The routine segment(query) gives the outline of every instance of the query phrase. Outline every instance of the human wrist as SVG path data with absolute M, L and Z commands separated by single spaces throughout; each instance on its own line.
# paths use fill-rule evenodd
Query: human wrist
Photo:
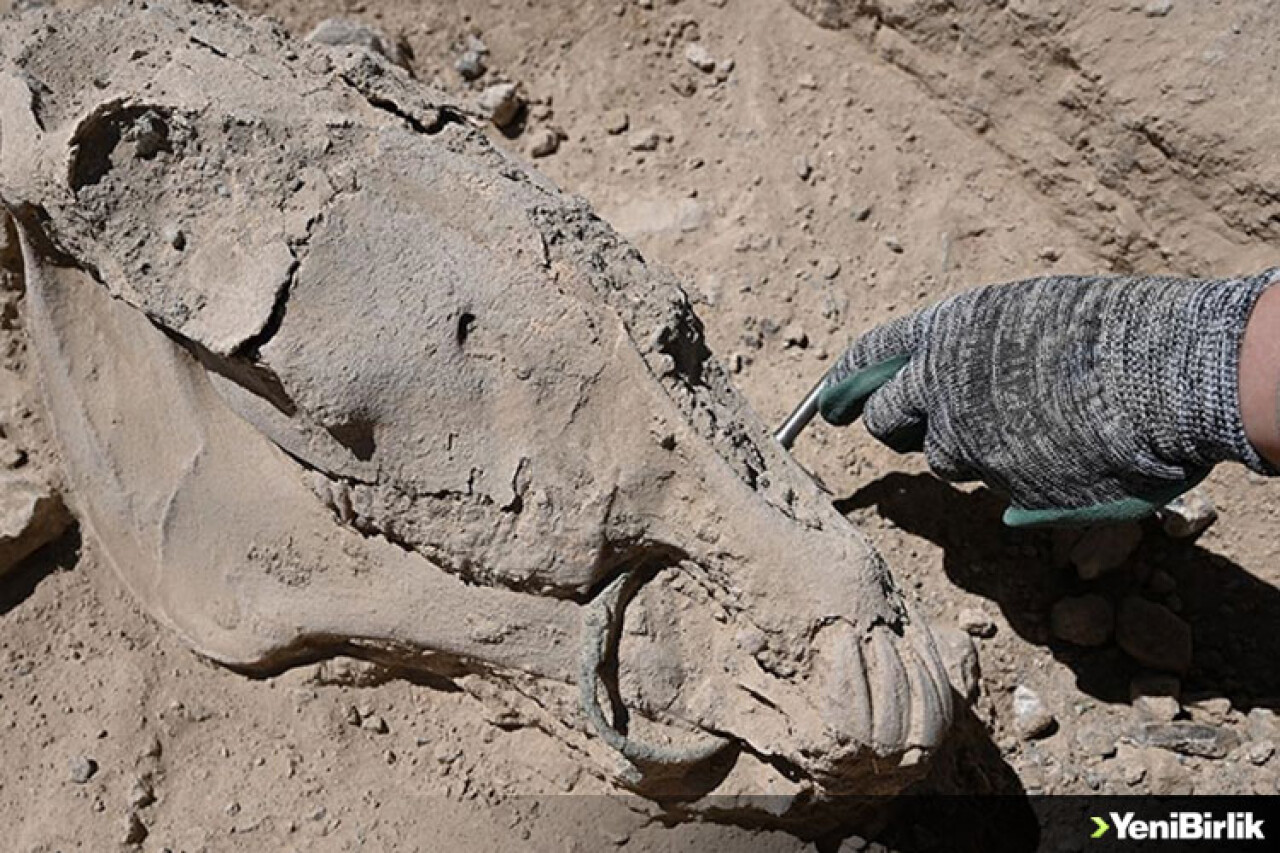
M 1250 443 L 1259 456 L 1266 460 L 1273 469 L 1280 468 L 1280 287 L 1270 287 L 1260 296 L 1248 320 L 1241 347 L 1238 382 L 1241 414 L 1244 429 Z

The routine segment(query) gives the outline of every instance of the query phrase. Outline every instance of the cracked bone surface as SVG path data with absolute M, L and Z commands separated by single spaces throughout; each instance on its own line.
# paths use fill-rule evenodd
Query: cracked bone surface
M 225 6 L 161 1 L 29 15 L 0 30 L 0 196 L 19 224 L 25 256 L 25 321 L 78 518 L 144 608 L 208 658 L 249 671 L 268 671 L 340 650 L 431 671 L 471 671 L 529 701 L 540 718 L 611 772 L 621 767 L 576 704 L 586 609 L 610 580 L 627 571 L 646 578 L 618 620 L 617 696 L 629 710 L 631 734 L 681 741 L 710 731 L 739 747 L 735 759 L 760 771 L 818 791 L 888 792 L 904 785 L 952 721 L 952 693 L 928 626 L 907 607 L 882 561 L 768 434 L 707 351 L 699 322 L 672 276 L 651 265 L 584 206 L 493 148 L 438 93 L 367 52 L 328 53 Z

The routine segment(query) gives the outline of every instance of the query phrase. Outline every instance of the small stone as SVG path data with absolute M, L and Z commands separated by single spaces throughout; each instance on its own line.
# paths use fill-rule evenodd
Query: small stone
M 1061 255 L 1060 251 L 1056 247 L 1050 246 L 1043 246 L 1038 253 L 1039 258 L 1051 263 L 1055 262 L 1060 259 Z
M 1139 725 L 1134 737 L 1135 741 L 1143 746 L 1157 747 L 1185 755 L 1216 759 L 1223 758 L 1240 743 L 1238 737 L 1231 729 L 1194 722 L 1177 721 L 1166 723 L 1144 723 Z
M 1086 728 L 1078 731 L 1075 736 L 1076 743 L 1085 755 L 1105 758 L 1116 754 L 1117 749 L 1115 733 L 1096 728 Z
M 812 91 L 818 89 L 819 85 L 817 79 L 811 73 L 805 73 L 800 75 L 797 81 L 799 88 Z
M 1275 742 L 1268 740 L 1258 741 L 1250 745 L 1247 754 L 1249 761 L 1255 765 L 1260 766 L 1267 764 L 1275 753 L 1276 749 Z
M 171 224 L 165 227 L 163 231 L 163 240 L 176 251 L 182 251 L 185 247 L 187 242 L 185 233 L 179 228 Z
M 86 756 L 73 756 L 69 762 L 70 779 L 75 784 L 85 784 L 94 776 L 98 769 L 98 765 L 95 760 Z
M 854 221 L 861 222 L 866 221 L 871 215 L 873 206 L 865 204 L 861 205 L 856 205 L 851 209 L 850 214 Z
M 793 347 L 803 349 L 809 345 L 809 337 L 803 327 L 794 323 L 789 325 L 784 329 L 783 334 L 784 347 L 788 348 Z
M 1050 625 L 1053 636 L 1078 646 L 1093 647 L 1104 645 L 1110 637 L 1114 623 L 1114 612 L 1110 601 L 1100 595 L 1091 594 L 1082 596 L 1063 598 L 1053 605 L 1050 615 Z
M 696 93 L 697 89 L 697 83 L 689 76 L 685 74 L 677 74 L 670 82 L 672 90 L 683 97 L 690 97 Z
M 802 154 L 793 157 L 793 168 L 798 178 L 803 181 L 808 179 L 812 173 L 812 166 L 807 156 Z
M 828 256 L 818 259 L 816 270 L 821 279 L 832 280 L 838 276 L 841 270 L 841 265 L 837 259 Z
M 1018 685 L 1013 692 L 1013 707 L 1015 727 L 1023 740 L 1033 740 L 1050 734 L 1056 722 L 1054 716 L 1047 708 L 1038 694 L 1024 685 Z
M 1070 561 L 1076 568 L 1078 576 L 1084 580 L 1093 580 L 1123 565 L 1138 547 L 1142 537 L 1141 527 L 1136 522 L 1091 528 L 1084 532 L 1071 548 Z
M 603 126 L 606 132 L 610 135 L 619 135 L 624 132 L 629 128 L 629 117 L 628 113 L 620 109 L 611 109 L 604 114 L 603 122 Z
M 1137 596 L 1129 596 L 1122 601 L 1116 620 L 1116 639 L 1121 649 L 1143 666 L 1160 671 L 1181 673 L 1189 669 L 1192 659 L 1192 634 L 1190 626 L 1175 614 L 1163 606 Z
M 838 853 L 860 853 L 866 850 L 868 843 L 866 839 L 856 835 L 851 835 L 843 840 L 838 849 Z
M 635 132 L 628 138 L 628 146 L 631 150 L 641 152 L 648 152 L 656 150 L 660 139 L 658 133 L 652 129 L 642 129 Z
M 306 38 L 309 42 L 336 47 L 350 47 L 359 48 L 381 56 L 394 64 L 408 68 L 407 53 L 400 44 L 380 31 L 353 19 L 341 18 L 329 18 L 319 23 Z
M 934 628 L 935 640 L 949 680 L 953 689 L 961 696 L 971 702 L 977 697 L 980 683 L 980 667 L 979 658 L 974 641 L 967 633 L 947 625 L 939 625 Z
M 37 549 L 59 537 L 71 523 L 71 518 L 60 497 L 49 485 L 23 469 L 15 471 L 0 471 L 0 575 L 4 574 Z
M 894 236 L 888 236 L 884 238 L 884 245 L 892 252 L 896 254 L 901 254 L 904 252 L 904 248 L 901 242 Z
M 122 841 L 126 845 L 141 845 L 148 836 L 148 829 L 136 812 L 131 811 L 126 814 Z
M 165 147 L 168 137 L 168 128 L 163 117 L 154 111 L 148 110 L 136 118 L 123 137 L 133 144 L 135 156 L 142 159 L 151 159 Z
M 506 129 L 516 122 L 524 106 L 524 102 L 519 93 L 518 86 L 513 83 L 507 82 L 487 86 L 481 93 L 477 102 L 479 112 L 488 118 L 498 129 Z
M 139 809 L 152 805 L 156 800 L 152 786 L 148 779 L 140 777 L 136 779 L 127 796 L 128 805 L 132 808 Z
M 372 714 L 365 717 L 360 724 L 362 729 L 379 734 L 386 734 L 389 730 L 388 724 L 382 716 L 376 714 Z
M 1144 14 L 1149 17 L 1164 17 L 1168 15 L 1172 9 L 1172 0 L 1152 0 L 1146 6 L 1144 10 Z
M 1178 700 L 1170 696 L 1140 696 L 1132 700 L 1132 706 L 1138 714 L 1139 718 L 1148 722 L 1173 722 L 1181 711 Z
M 716 60 L 700 42 L 693 42 L 686 45 L 684 55 L 689 64 L 704 73 L 712 73 L 716 67 Z
M 1245 719 L 1245 728 L 1247 736 L 1252 740 L 1280 740 L 1280 721 L 1274 711 L 1264 708 L 1255 708 L 1250 710 Z
M 531 139 L 530 152 L 531 156 L 535 158 L 547 157 L 553 154 L 559 149 L 560 137 L 555 131 L 547 128 L 541 128 L 534 132 Z
M 354 706 L 348 706 L 344 715 L 345 722 L 349 725 L 354 726 L 360 726 L 362 721 L 361 715 L 359 709 Z
M 1218 517 L 1218 511 L 1212 500 L 1202 490 L 1194 489 L 1177 498 L 1164 506 L 1157 514 L 1165 534 L 1176 539 L 1181 539 L 1194 537 L 1202 533 L 1215 523 Z
M 972 608 L 965 608 L 960 612 L 957 623 L 961 629 L 972 636 L 983 638 L 991 638 L 997 633 L 997 626 L 986 614 L 979 610 Z
M 464 81 L 473 81 L 483 75 L 487 69 L 487 65 L 484 55 L 474 50 L 468 50 L 459 56 L 455 63 L 455 69 Z

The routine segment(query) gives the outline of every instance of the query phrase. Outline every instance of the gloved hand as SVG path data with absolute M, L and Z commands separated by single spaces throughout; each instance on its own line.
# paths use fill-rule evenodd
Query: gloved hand
M 861 416 L 869 432 L 900 453 L 923 450 L 934 473 L 951 481 L 981 480 L 1012 498 L 1003 520 L 1010 526 L 1089 524 L 1142 517 L 1197 484 L 1218 461 L 1239 461 L 1259 473 L 1276 473 L 1247 440 L 1241 418 L 1237 380 L 1241 341 L 1251 309 L 1264 289 L 1280 276 L 1280 268 L 1250 278 L 1208 281 L 1165 278 L 1047 277 L 970 291 L 874 329 L 853 342 L 830 372 L 819 397 L 819 411 L 828 422 L 842 426 Z

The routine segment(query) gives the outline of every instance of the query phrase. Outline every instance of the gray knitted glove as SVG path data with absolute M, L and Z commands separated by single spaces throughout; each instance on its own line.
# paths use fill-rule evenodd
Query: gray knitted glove
M 871 434 L 900 452 L 923 450 L 935 474 L 952 481 L 982 480 L 1012 498 L 1003 520 L 1012 526 L 1085 524 L 1141 517 L 1197 484 L 1217 462 L 1232 460 L 1261 473 L 1275 473 L 1248 442 L 1242 425 L 1237 382 L 1240 347 L 1246 322 L 1260 293 L 1280 275 L 1279 268 L 1250 278 L 1208 281 L 1167 278 L 1046 277 L 967 292 L 870 331 L 852 344 L 828 375 L 819 400 L 824 419 L 841 426 L 861 416 Z

